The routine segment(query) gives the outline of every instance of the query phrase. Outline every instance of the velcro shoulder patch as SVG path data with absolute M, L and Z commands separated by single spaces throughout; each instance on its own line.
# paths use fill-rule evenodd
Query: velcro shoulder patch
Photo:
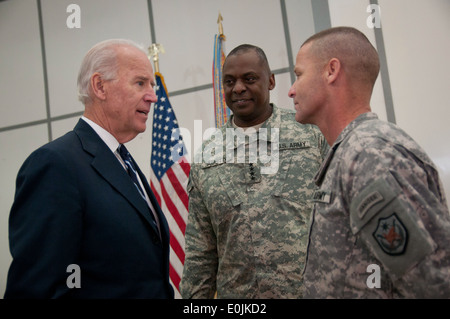
M 388 174 L 371 183 L 352 201 L 350 209 L 350 222 L 353 234 L 358 235 L 372 253 L 384 266 L 389 272 L 393 279 L 401 277 L 438 247 L 435 243 L 406 198 L 400 195 L 402 191 L 400 186 L 392 175 Z
M 388 181 L 388 179 L 394 178 L 390 175 L 385 178 L 379 178 L 370 184 L 359 194 L 352 201 L 350 207 L 350 218 L 352 231 L 354 235 L 376 214 L 398 196 L 401 191 L 400 187 L 394 183 L 392 187 Z

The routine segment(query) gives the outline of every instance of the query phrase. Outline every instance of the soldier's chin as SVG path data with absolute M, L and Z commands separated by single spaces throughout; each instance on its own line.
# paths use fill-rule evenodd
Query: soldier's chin
M 295 120 L 300 123 L 303 124 L 308 124 L 306 119 L 303 115 L 301 111 L 297 110 L 296 114 L 295 115 Z
M 298 109 L 295 110 L 297 110 L 295 116 L 295 120 L 300 123 L 303 124 L 316 124 L 314 121 L 314 119 L 312 117 Z

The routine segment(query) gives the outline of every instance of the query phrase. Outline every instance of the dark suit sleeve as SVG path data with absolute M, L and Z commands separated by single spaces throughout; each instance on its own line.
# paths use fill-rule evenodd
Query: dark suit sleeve
M 25 162 L 18 173 L 16 184 L 16 193 L 9 220 L 9 232 L 10 248 L 13 260 L 9 271 L 5 298 L 56 298 L 61 297 L 69 291 L 66 281 L 71 272 L 67 272 L 67 265 L 75 263 L 79 251 L 82 225 L 82 203 L 80 196 L 77 176 L 69 161 L 53 149 L 43 147 L 34 152 Z

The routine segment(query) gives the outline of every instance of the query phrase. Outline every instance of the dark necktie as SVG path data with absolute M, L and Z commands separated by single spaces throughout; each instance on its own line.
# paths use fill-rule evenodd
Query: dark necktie
M 145 201 L 145 196 L 137 177 L 137 172 L 135 167 L 134 166 L 132 158 L 130 154 L 124 145 L 120 144 L 118 148 L 118 151 L 125 164 L 126 165 L 128 174 L 134 183 L 136 187 L 140 194 L 143 198 Z
M 119 144 L 118 151 L 127 168 L 128 175 L 129 175 L 140 194 L 142 198 L 146 201 L 146 204 L 148 204 L 146 198 L 138 180 L 137 176 L 137 172 L 130 154 L 126 148 L 123 144 Z M 155 217 L 151 211 L 150 209 L 150 213 L 152 220 L 152 221 L 156 229 L 158 230 L 158 228 Z

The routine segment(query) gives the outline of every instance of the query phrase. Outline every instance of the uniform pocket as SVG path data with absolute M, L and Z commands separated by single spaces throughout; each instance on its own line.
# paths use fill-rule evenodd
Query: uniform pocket
M 239 206 L 244 201 L 243 196 L 239 191 L 235 184 L 240 182 L 236 180 L 238 168 L 234 167 L 242 164 L 216 164 L 214 165 L 203 165 L 200 172 L 198 180 L 199 180 L 198 184 L 201 188 L 200 192 L 202 192 L 204 204 L 209 212 L 212 220 L 216 225 L 220 224 L 222 219 L 235 207 Z
M 308 147 L 295 147 L 287 149 L 280 149 L 280 167 L 278 171 L 279 177 L 278 187 L 274 190 L 273 195 L 291 201 L 301 204 L 310 206 L 313 193 L 316 188 L 314 181 L 314 176 L 319 168 L 320 164 L 316 153 L 316 149 Z

